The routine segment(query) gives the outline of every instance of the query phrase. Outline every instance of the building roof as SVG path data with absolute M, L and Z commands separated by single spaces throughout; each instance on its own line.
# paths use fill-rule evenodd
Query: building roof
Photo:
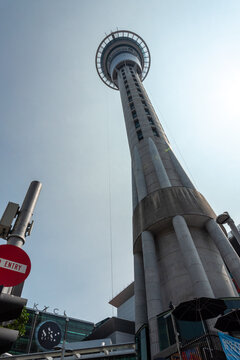
M 129 285 L 117 295 L 112 299 L 109 301 L 109 305 L 110 304 L 117 308 L 125 302 L 134 295 L 134 282 L 133 282 Z
M 126 320 L 119 318 L 114 317 L 110 318 L 100 326 L 93 330 L 94 331 L 83 340 L 88 340 L 103 339 L 108 337 L 116 331 L 117 331 L 130 334 L 135 334 L 135 323 L 132 321 Z

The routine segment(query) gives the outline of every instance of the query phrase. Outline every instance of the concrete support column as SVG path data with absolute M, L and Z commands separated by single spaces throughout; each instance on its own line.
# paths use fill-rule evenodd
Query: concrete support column
M 173 151 L 170 148 L 170 156 L 173 164 L 177 173 L 180 178 L 181 182 L 182 182 L 183 186 L 188 187 L 194 189 L 196 189 L 195 188 L 191 181 L 185 172 L 175 155 Z
M 135 331 L 137 332 L 141 327 L 143 325 L 148 323 L 147 313 L 146 296 L 145 284 L 144 273 L 143 261 L 142 254 L 139 252 L 134 254 L 134 283 L 135 305 Z
M 133 170 L 132 168 L 132 200 L 133 212 L 136 207 L 138 203 L 138 196 L 136 186 Z
M 179 244 L 184 261 L 185 265 L 190 276 L 191 277 L 194 294 L 197 297 L 214 297 L 214 295 L 210 284 L 198 253 L 187 225 L 185 220 L 182 216 L 178 215 L 173 218 L 173 224 L 174 228 Z
M 159 346 L 158 329 L 156 316 L 163 311 L 162 306 L 160 294 L 160 284 L 155 246 L 155 242 L 152 233 L 148 231 L 144 231 L 141 236 L 142 236 L 143 261 L 144 263 L 145 285 L 146 289 L 147 309 L 149 326 L 149 330 L 151 353 L 152 357 L 159 352 Z
M 240 286 L 240 259 L 219 225 L 215 222 L 216 221 L 212 219 L 207 222 L 206 227 L 212 239 L 214 240 L 215 244 L 219 250 L 223 259 L 231 274 L 239 286 Z
M 155 144 L 151 138 L 148 139 L 149 145 L 149 149 L 151 157 L 156 173 L 159 183 L 161 188 L 171 187 L 171 183 L 169 179 L 165 168 L 157 148 Z
M 139 155 L 137 147 L 135 147 L 133 153 L 133 168 L 134 176 L 136 184 L 138 199 L 140 201 L 147 195 L 147 191 L 145 179 L 142 167 L 142 163 Z

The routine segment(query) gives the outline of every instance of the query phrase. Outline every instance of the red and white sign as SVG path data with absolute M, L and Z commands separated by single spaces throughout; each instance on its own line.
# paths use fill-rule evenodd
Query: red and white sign
M 0 285 L 7 286 L 13 286 L 17 285 L 21 283 L 26 279 L 30 272 L 31 268 L 31 262 L 29 257 L 25 251 L 18 247 L 11 245 L 0 245 Z

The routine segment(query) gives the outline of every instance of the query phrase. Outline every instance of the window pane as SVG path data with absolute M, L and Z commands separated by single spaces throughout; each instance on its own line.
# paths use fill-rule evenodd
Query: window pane
M 176 320 L 176 323 L 178 331 L 180 335 L 181 340 L 183 344 L 190 340 L 191 340 L 200 336 L 204 334 L 204 332 L 203 327 L 201 322 L 196 322 L 184 321 Z
M 170 345 L 169 343 L 167 329 L 165 319 L 164 317 L 159 317 L 158 320 L 158 324 L 159 340 L 160 350 L 162 350 L 166 348 Z
M 137 116 L 137 114 L 135 110 L 133 111 L 132 112 L 132 116 L 134 120 Z
M 154 136 L 155 136 L 159 137 L 158 130 L 157 132 L 156 128 L 152 128 L 152 129 Z
M 135 120 L 134 123 L 135 123 L 135 127 L 138 128 L 140 127 L 140 124 L 138 120 Z
M 139 139 L 139 141 L 143 139 L 143 135 L 141 130 L 137 131 L 138 141 Z

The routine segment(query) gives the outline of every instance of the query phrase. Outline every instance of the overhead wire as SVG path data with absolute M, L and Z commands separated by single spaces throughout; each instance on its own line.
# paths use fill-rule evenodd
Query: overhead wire
M 108 177 L 107 181 L 108 183 L 108 190 L 109 210 L 109 231 L 110 251 L 110 272 L 111 292 L 111 298 L 113 298 L 114 289 L 113 282 L 113 241 L 112 220 L 112 204 L 111 183 L 111 160 L 110 153 L 111 155 L 110 146 L 110 113 L 111 113 L 110 109 L 110 105 L 109 96 L 107 97 L 108 101 L 108 105 L 107 126 L 107 147 Z M 112 305 L 112 316 L 114 316 L 114 308 Z

